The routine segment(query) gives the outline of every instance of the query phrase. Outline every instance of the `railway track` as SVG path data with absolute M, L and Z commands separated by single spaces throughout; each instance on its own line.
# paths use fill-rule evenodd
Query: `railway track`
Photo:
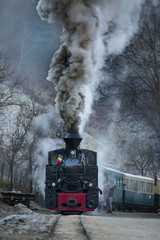
M 81 216 L 77 215 L 60 215 L 51 223 L 50 228 L 47 234 L 43 240 L 59 240 L 57 239 L 64 240 L 62 239 L 69 240 L 75 239 L 78 240 L 92 240 L 92 239 L 84 223 L 82 215 Z

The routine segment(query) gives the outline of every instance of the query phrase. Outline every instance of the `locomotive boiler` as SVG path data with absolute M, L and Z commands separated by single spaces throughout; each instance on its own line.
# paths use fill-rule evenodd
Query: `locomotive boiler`
M 79 145 L 82 140 L 81 135 L 77 132 L 70 132 L 63 138 L 66 144 L 65 148 L 52 151 L 48 152 L 48 164 L 46 167 L 46 180 L 45 197 L 46 207 L 52 210 L 57 210 L 63 212 L 68 211 L 70 212 L 75 211 L 77 212 L 92 211 L 97 208 L 98 204 L 98 194 L 99 196 L 98 179 L 97 154 L 96 152 L 85 149 L 80 149 Z

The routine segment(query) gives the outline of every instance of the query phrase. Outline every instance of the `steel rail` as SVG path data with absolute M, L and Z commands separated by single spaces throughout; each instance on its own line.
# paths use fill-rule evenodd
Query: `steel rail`
M 86 225 L 85 227 L 84 221 L 82 217 L 82 214 L 80 217 L 81 224 L 84 230 L 86 235 L 89 240 L 92 240 L 92 238 L 89 232 L 88 231 Z
M 44 236 L 43 240 L 48 240 L 51 234 L 51 233 L 55 226 L 57 222 L 62 215 L 60 215 L 54 219 L 51 224 L 49 228 L 49 230 L 45 237 Z

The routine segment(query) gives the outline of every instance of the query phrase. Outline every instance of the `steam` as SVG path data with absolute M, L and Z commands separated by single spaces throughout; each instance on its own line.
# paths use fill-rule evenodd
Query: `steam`
M 60 114 L 66 125 L 67 131 L 79 131 L 80 126 L 84 126 L 86 117 L 88 117 L 90 113 L 93 100 L 93 94 L 101 78 L 100 69 L 102 68 L 106 55 L 121 53 L 126 45 L 137 30 L 138 26 L 138 21 L 142 3 L 144 3 L 144 0 L 135 0 L 129 3 L 128 0 L 40 0 L 37 7 L 38 12 L 42 19 L 46 20 L 50 23 L 61 21 L 63 24 L 64 29 L 61 37 L 62 43 L 58 51 L 54 54 L 48 75 L 48 80 L 53 81 L 57 92 L 56 104 Z M 85 96 L 91 96 L 88 98 Z
M 36 161 L 36 163 L 34 175 L 34 180 L 38 185 L 39 188 L 43 194 L 44 196 L 45 182 L 45 171 L 44 171 L 47 164 L 48 154 L 49 151 L 52 151 L 62 146 L 62 141 L 58 139 L 51 140 L 53 139 L 49 138 L 45 138 L 43 139 L 42 139 L 38 142 L 37 147 L 35 154 L 36 160 L 38 157 L 38 161 Z
M 59 116 L 58 112 L 56 110 L 52 105 L 49 105 L 45 107 L 45 113 L 44 113 L 40 115 L 35 117 L 33 122 L 35 131 L 43 138 L 50 137 L 51 139 L 53 138 L 62 136 L 64 131 L 63 123 Z

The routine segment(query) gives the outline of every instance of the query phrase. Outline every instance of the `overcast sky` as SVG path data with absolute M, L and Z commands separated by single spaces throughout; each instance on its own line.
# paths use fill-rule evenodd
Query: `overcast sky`
M 25 75 L 30 75 L 33 81 L 42 81 L 46 78 L 49 67 L 53 53 L 59 48 L 60 42 L 60 38 L 62 27 L 60 23 L 53 24 L 49 24 L 45 21 L 42 21 L 37 13 L 36 7 L 38 0 L 0 0 L 0 49 L 6 53 L 12 61 L 17 71 L 21 71 Z

